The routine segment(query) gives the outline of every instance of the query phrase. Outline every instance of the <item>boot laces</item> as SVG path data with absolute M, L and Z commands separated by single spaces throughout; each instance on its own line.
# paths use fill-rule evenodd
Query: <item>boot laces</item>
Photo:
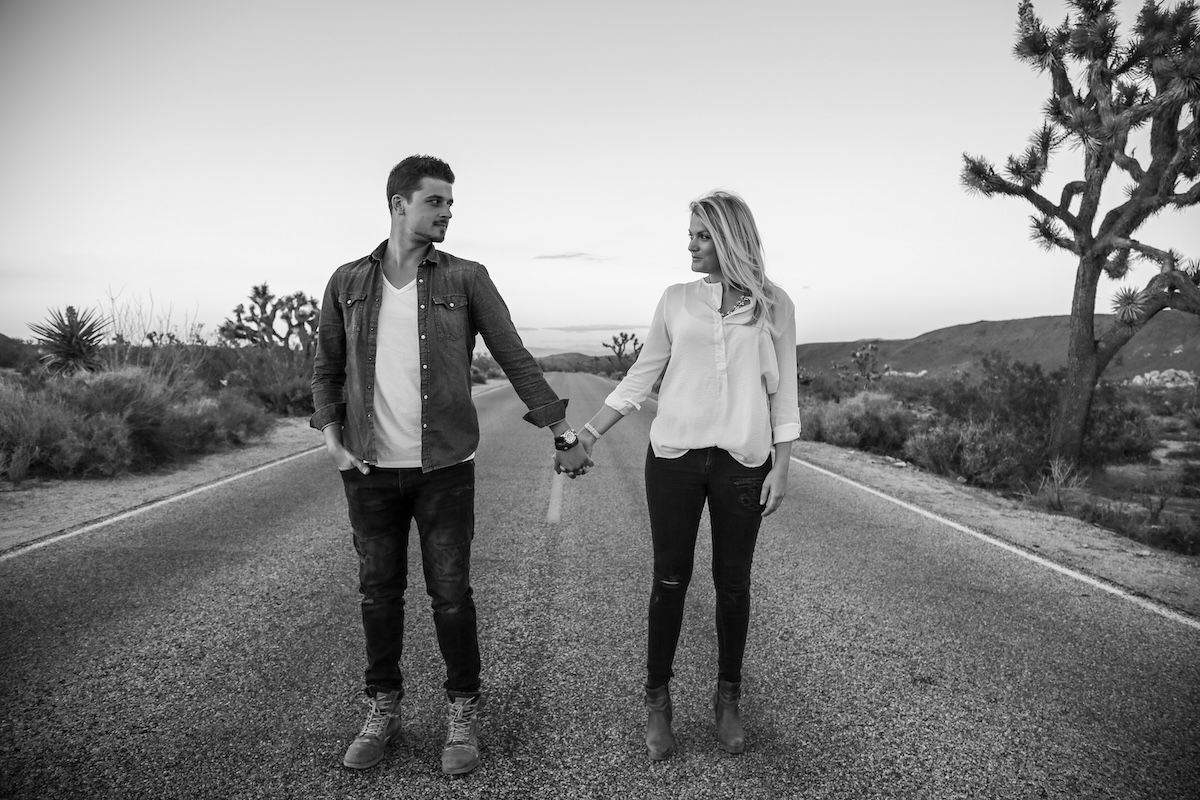
M 396 716 L 392 711 L 391 705 L 387 705 L 375 698 L 369 697 L 364 699 L 370 710 L 359 736 L 382 737 L 385 733 L 389 721 Z
M 470 739 L 471 727 L 477 707 L 477 701 L 467 700 L 458 700 L 450 704 L 448 719 L 449 723 L 448 743 L 467 743 Z

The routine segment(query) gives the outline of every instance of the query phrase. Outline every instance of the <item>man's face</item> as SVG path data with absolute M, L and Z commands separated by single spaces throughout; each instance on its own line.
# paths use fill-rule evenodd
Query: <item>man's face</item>
M 427 176 L 422 179 L 418 188 L 413 192 L 411 201 L 406 200 L 400 195 L 394 196 L 392 200 L 394 209 L 398 203 L 402 213 L 402 219 L 406 232 L 421 240 L 438 243 L 444 241 L 449 223 L 452 216 L 453 194 L 452 184 L 445 181 Z

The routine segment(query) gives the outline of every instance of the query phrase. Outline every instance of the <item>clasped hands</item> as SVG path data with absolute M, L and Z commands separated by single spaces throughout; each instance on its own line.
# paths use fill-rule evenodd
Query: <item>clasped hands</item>
M 587 474 L 590 467 L 594 466 L 591 453 L 596 440 L 586 432 L 579 435 L 579 444 L 566 451 L 555 451 L 555 473 L 564 473 L 572 479 Z

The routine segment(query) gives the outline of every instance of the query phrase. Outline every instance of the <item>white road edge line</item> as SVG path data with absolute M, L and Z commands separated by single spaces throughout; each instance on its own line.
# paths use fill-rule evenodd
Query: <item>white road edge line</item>
M 0 555 L 0 563 L 37 549 L 108 526 L 171 503 L 185 499 L 293 460 L 324 450 L 324 444 L 317 447 L 272 461 L 254 468 L 224 478 L 138 507 L 81 527 L 45 537 L 14 548 Z
M 547 524 L 559 524 L 561 517 L 562 500 L 564 481 L 565 477 L 563 473 L 555 472 L 552 478 L 549 503 L 546 519 Z
M 1200 621 L 1154 601 L 1136 595 L 1121 587 L 1067 567 L 998 538 L 975 530 L 826 469 L 794 456 L 791 460 L 800 465 L 848 484 L 908 510 L 1026 559 L 1090 586 L 1121 598 L 1161 616 L 1194 629 L 1200 631 Z

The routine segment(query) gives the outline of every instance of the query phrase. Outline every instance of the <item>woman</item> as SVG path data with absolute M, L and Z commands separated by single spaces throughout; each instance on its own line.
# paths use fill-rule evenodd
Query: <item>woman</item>
M 665 760 L 675 748 L 669 687 L 702 510 L 707 500 L 711 522 L 718 650 L 718 682 L 713 702 L 719 746 L 732 754 L 744 751 L 744 736 L 739 707 L 742 665 L 750 611 L 749 585 L 754 547 L 761 520 L 779 507 L 786 493 L 791 445 L 799 436 L 794 307 L 789 297 L 766 277 L 760 236 L 750 210 L 740 197 L 718 190 L 691 203 L 689 235 L 692 271 L 703 274 L 701 279 L 668 287 L 660 300 L 639 358 L 580 435 L 589 456 L 597 440 L 628 413 L 639 408 L 661 374 L 657 415 L 651 427 L 645 479 L 653 548 L 653 582 L 649 605 L 646 701 L 648 712 L 646 743 L 651 759 Z

